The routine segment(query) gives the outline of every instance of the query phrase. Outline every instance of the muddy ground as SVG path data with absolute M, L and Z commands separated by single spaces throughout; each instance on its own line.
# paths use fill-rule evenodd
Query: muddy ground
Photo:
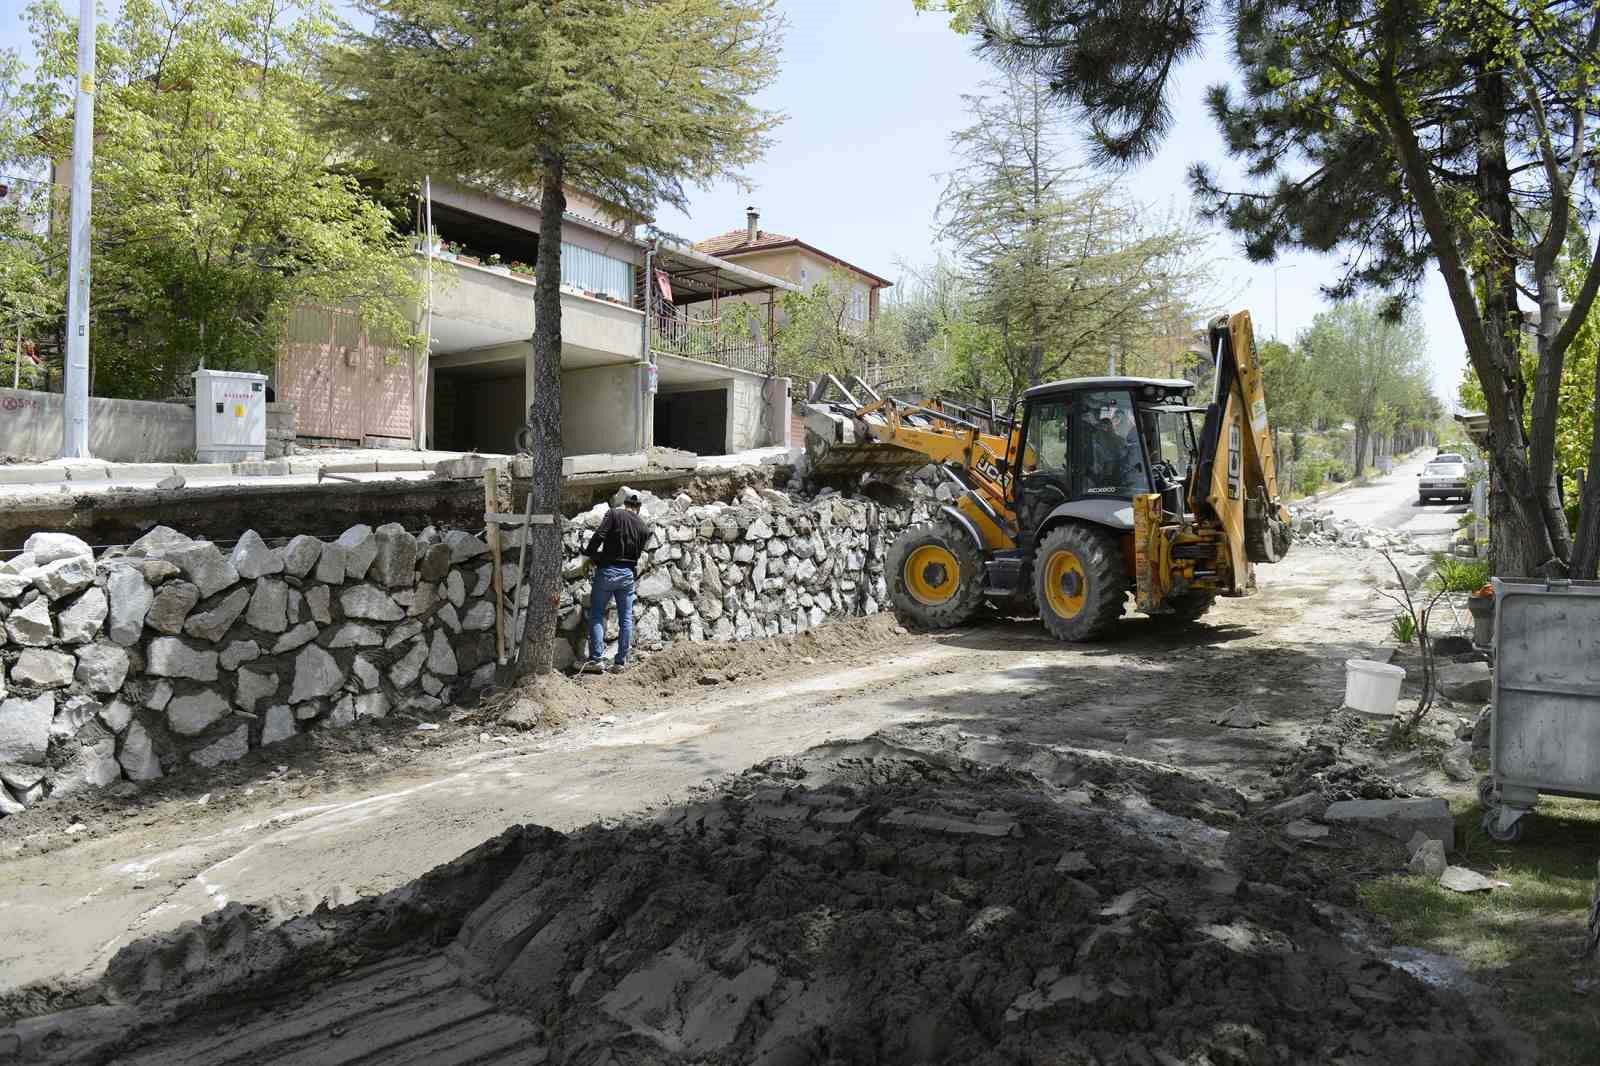
M 0 1003 L 13 1014 L 65 1005 L 129 942 L 242 901 L 282 917 L 385 892 L 466 851 L 512 824 L 541 824 L 563 831 L 670 802 L 760 760 L 896 725 L 919 723 L 1020 742 L 1093 748 L 1169 763 L 1214 776 L 1256 803 L 1311 786 L 1336 785 L 1357 796 L 1434 790 L 1447 784 L 1436 749 L 1385 751 L 1379 731 L 1337 721 L 1346 657 L 1371 653 L 1384 639 L 1393 608 L 1371 591 L 1382 562 L 1361 551 L 1301 549 L 1264 571 L 1258 596 L 1220 603 L 1202 625 L 1187 632 L 1131 616 L 1111 642 L 1087 647 L 1055 644 L 1031 621 L 1005 621 L 937 634 L 899 633 L 884 615 L 789 639 L 740 646 L 675 648 L 623 676 L 555 681 L 545 691 L 494 698 L 435 724 L 394 719 L 348 733 L 304 737 L 203 779 L 175 777 L 139 794 L 70 799 L 0 822 Z M 1339 764 L 1369 768 L 1329 779 L 1326 757 L 1307 751 L 1331 747 Z

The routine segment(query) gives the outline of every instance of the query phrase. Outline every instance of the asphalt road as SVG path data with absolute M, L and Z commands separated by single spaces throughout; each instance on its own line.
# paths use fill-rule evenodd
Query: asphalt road
M 1420 503 L 1417 496 L 1417 481 L 1425 461 L 1419 458 L 1397 464 L 1389 475 L 1372 477 L 1368 482 L 1340 491 L 1318 502 L 1318 506 L 1329 508 L 1337 515 L 1371 527 L 1399 530 L 1409 533 L 1422 546 L 1443 551 L 1447 549 L 1460 516 L 1469 510 L 1469 504 L 1455 501 Z

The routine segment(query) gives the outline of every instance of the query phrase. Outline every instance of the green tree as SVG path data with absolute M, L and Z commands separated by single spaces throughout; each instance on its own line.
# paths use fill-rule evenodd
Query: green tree
M 322 71 L 332 92 L 322 123 L 389 174 L 445 174 L 539 201 L 541 214 L 535 293 L 532 490 L 543 507 L 554 508 L 560 497 L 561 439 L 559 253 L 567 184 L 589 189 L 643 218 L 663 202 L 685 207 L 684 182 L 709 182 L 759 158 L 779 118 L 750 101 L 776 74 L 782 25 L 772 0 L 568 0 L 558 3 L 517 0 L 360 0 L 356 8 L 371 20 L 371 29 L 348 29 L 342 47 L 328 53 Z M 531 667 L 537 673 L 550 671 L 557 601 L 560 526 L 536 526 L 530 619 Z
M 1348 302 L 1319 313 L 1300 342 L 1310 368 L 1338 409 L 1355 427 L 1353 471 L 1358 477 L 1364 470 L 1375 434 L 1398 428 L 1400 410 L 1413 402 L 1413 386 L 1426 378 L 1426 337 L 1419 319 L 1413 314 L 1398 323 L 1386 320 L 1375 304 Z
M 322 4 L 306 0 L 125 0 L 117 18 L 98 36 L 91 321 L 92 381 L 98 395 L 142 397 L 175 394 L 200 360 L 216 368 L 268 369 L 281 350 L 288 313 L 305 302 L 356 307 L 370 330 L 402 344 L 410 337 L 416 289 L 406 243 L 394 230 L 388 213 L 338 163 L 329 140 L 312 132 L 302 118 L 319 91 L 310 66 L 333 29 Z M 0 64 L 0 99 L 16 99 L 29 137 L 0 144 L 5 163 L 38 171 L 70 157 L 74 97 L 76 25 L 54 0 L 34 0 L 28 10 L 38 59 L 30 80 L 21 84 L 16 68 Z M 53 252 L 56 291 L 63 282 L 65 227 L 58 225 Z M 65 217 L 66 192 L 59 189 L 58 217 Z
M 806 291 L 786 293 L 781 303 L 782 315 L 775 342 L 779 372 L 801 381 L 808 381 L 828 373 L 840 378 L 858 374 L 873 384 L 886 382 L 888 375 L 901 368 L 906 355 L 901 319 L 891 316 L 891 321 L 872 324 L 852 317 L 853 291 L 860 284 L 836 269 Z
M 1120 194 L 1111 181 L 1087 181 L 1083 169 L 1068 165 L 1060 121 L 1049 106 L 1049 86 L 1038 76 L 1024 70 L 988 87 L 985 95 L 966 97 L 972 123 L 952 136 L 952 147 L 961 164 L 949 175 L 940 205 L 941 235 L 951 243 L 1000 340 L 999 353 L 1009 372 L 1008 391 L 1013 402 L 1023 389 L 1069 372 L 1085 372 L 1116 356 L 1124 362 L 1165 329 L 1199 282 L 1205 264 L 1193 254 L 1198 239 L 1179 221 L 1162 218 Z
M 1600 288 L 1600 246 L 1584 258 L 1580 284 L 1569 288 L 1557 269 L 1563 244 L 1592 179 L 1594 78 L 1600 51 L 1600 12 L 1581 0 L 1198 0 L 1192 3 L 1005 0 L 929 4 L 952 10 L 960 26 L 978 34 L 979 48 L 1011 67 L 1046 70 L 1054 98 L 1084 113 L 1102 158 L 1120 162 L 1147 157 L 1171 126 L 1171 74 L 1201 48 L 1209 25 L 1224 27 L 1243 75 L 1243 92 L 1215 86 L 1208 100 L 1226 148 L 1242 165 L 1250 187 L 1228 191 L 1204 168 L 1192 170 L 1192 183 L 1205 208 L 1237 233 L 1252 260 L 1269 261 L 1285 248 L 1344 253 L 1346 270 L 1333 296 L 1377 289 L 1402 301 L 1413 296 L 1431 264 L 1442 276 L 1471 364 L 1483 389 L 1497 489 L 1491 498 L 1498 572 L 1529 575 L 1553 559 L 1591 576 L 1600 557 L 1600 537 L 1573 538 L 1556 493 L 1554 470 L 1559 388 L 1568 351 Z M 1518 297 L 1524 288 L 1540 309 L 1534 380 L 1525 378 L 1518 354 L 1523 323 Z M 1600 505 L 1600 479 L 1591 479 L 1582 504 L 1585 515 Z M 1565 318 L 1558 307 L 1564 290 L 1574 305 Z

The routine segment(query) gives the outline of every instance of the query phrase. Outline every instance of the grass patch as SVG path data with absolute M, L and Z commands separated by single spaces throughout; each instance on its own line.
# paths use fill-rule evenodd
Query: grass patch
M 1476 979 L 1503 990 L 1508 1016 L 1537 1040 L 1545 1066 L 1591 1066 L 1600 1060 L 1600 993 L 1578 994 L 1573 986 L 1576 978 L 1598 972 L 1593 965 L 1578 966 L 1574 955 L 1583 942 L 1587 913 L 1600 856 L 1600 803 L 1546 798 L 1525 823 L 1523 838 L 1517 845 L 1493 844 L 1481 830 L 1482 808 L 1468 800 L 1454 805 L 1460 851 L 1450 856 L 1455 864 L 1469 866 L 1510 884 L 1511 888 L 1470 895 L 1449 892 L 1425 877 L 1391 874 L 1367 883 L 1358 890 L 1364 903 L 1391 926 L 1397 943 L 1449 954 L 1465 960 Z

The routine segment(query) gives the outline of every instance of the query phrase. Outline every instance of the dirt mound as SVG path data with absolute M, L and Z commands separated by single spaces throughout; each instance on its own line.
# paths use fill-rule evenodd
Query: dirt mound
M 485 699 L 478 711 L 515 728 L 545 728 L 621 708 L 635 708 L 660 696 L 670 696 L 694 684 L 717 685 L 757 679 L 779 671 L 790 672 L 810 658 L 833 657 L 839 650 L 864 650 L 893 643 L 903 648 L 905 637 L 893 615 L 881 614 L 831 623 L 806 632 L 765 639 L 727 643 L 680 643 L 640 658 L 632 668 L 620 674 L 570 677 L 555 675 L 527 679 L 511 690 Z
M 268 927 L 264 914 L 233 905 L 206 922 L 124 948 L 101 983 L 103 1003 L 23 1023 L 0 1036 L 31 1062 L 392 1063 L 710 1064 L 1073 1063 L 1529 1063 L 1533 1055 L 1490 1016 L 1353 947 L 1313 896 L 1293 893 L 1227 861 L 1229 830 L 1174 811 L 1215 812 L 1230 825 L 1231 792 L 1185 774 L 1147 796 L 1161 768 L 1070 749 L 1033 749 L 945 732 L 942 738 L 884 734 L 761 765 L 715 794 L 628 824 L 563 834 L 520 826 L 396 892 Z M 985 746 L 1003 750 L 1005 766 L 970 762 L 960 751 Z
M 1278 779 L 1280 795 L 1285 798 L 1318 791 L 1330 802 L 1355 799 L 1387 799 L 1408 797 L 1413 794 L 1403 785 L 1380 772 L 1352 741 L 1363 727 L 1359 713 L 1342 709 L 1331 712 L 1324 721 L 1311 731 L 1302 745 L 1273 768 L 1273 776 Z

